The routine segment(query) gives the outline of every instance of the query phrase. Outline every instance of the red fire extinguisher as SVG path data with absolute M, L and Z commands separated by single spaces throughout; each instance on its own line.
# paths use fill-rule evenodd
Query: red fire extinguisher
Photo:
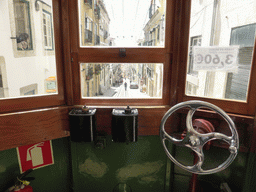
M 31 171 L 32 173 L 32 169 L 30 169 L 24 172 L 24 173 L 17 177 L 17 181 L 15 182 L 14 186 L 10 187 L 6 192 L 33 192 L 33 190 L 31 186 L 29 185 L 31 180 L 35 180 L 34 179 L 33 177 L 26 177 L 28 178 L 24 177 L 27 176 Z
M 14 186 L 10 188 L 9 187 L 9 191 L 14 192 L 33 192 L 33 190 L 31 186 L 29 185 L 22 184 L 18 186 Z

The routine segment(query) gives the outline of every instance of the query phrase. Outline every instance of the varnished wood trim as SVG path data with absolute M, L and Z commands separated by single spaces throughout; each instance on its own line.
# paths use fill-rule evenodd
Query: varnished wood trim
M 72 53 L 71 55 L 73 60 L 72 65 L 72 72 L 73 88 L 73 94 L 74 104 L 84 104 L 80 102 L 81 98 L 81 87 L 80 70 L 80 65 L 78 63 L 78 58 L 77 53 Z
M 162 48 L 125 48 L 126 50 L 126 56 L 124 57 L 120 57 L 119 54 L 119 48 L 86 48 L 84 49 L 79 49 L 78 58 L 79 62 L 103 62 L 108 63 L 108 62 L 129 63 L 165 63 L 165 59 L 164 55 L 166 54 L 166 50 Z
M 197 100 L 209 102 L 219 107 L 225 111 L 225 112 L 237 114 L 251 116 L 255 113 L 250 111 L 249 112 L 249 107 L 251 107 L 247 104 L 249 103 L 236 101 L 228 100 L 223 100 L 211 98 L 198 97 L 188 96 L 184 95 L 183 100 L 184 101 L 193 100 Z
M 255 153 L 256 153 L 256 115 L 254 120 L 253 127 L 252 140 L 251 145 L 250 152 Z
M 0 115 L 0 150 L 4 150 L 20 146 L 27 145 L 43 141 L 55 139 L 63 137 L 69 136 L 69 131 L 68 108 L 66 107 L 58 107 L 54 108 L 30 111 L 15 113 L 8 113 Z
M 182 1 L 177 0 L 176 2 L 175 0 L 175 16 L 173 16 L 174 22 L 174 29 L 175 27 L 173 38 L 173 57 L 172 70 L 171 75 L 172 73 L 171 90 L 171 98 L 170 102 L 172 105 L 178 102 L 182 102 L 182 97 L 184 93 L 185 82 L 184 78 L 186 73 L 186 63 L 187 57 L 188 43 L 189 35 L 190 13 L 190 1 L 184 0 L 180 0 Z
M 69 28 L 71 36 L 71 52 L 78 52 L 79 44 L 79 32 L 78 25 L 79 27 L 78 10 L 78 0 L 68 0 L 69 6 Z
M 58 90 L 58 94 L 57 96 L 63 101 L 62 104 L 64 104 L 65 103 L 64 98 L 64 78 L 63 53 L 63 48 L 62 44 L 63 40 L 62 31 L 62 25 L 61 27 L 62 22 L 61 17 L 61 13 L 62 9 L 60 0 L 53 0 L 53 15 L 54 29 L 54 33 L 55 51 L 56 67 L 56 71 Z M 60 104 L 56 103 L 55 106 Z M 47 107 L 43 105 L 42 107 Z
M 256 37 L 255 39 L 254 48 L 252 60 L 250 79 L 248 87 L 248 96 L 247 101 L 248 99 L 248 105 L 249 109 L 248 110 L 248 114 L 255 115 L 256 101 L 256 88 L 255 90 L 256 84 Z
M 64 75 L 65 85 L 65 94 L 66 104 L 69 105 L 73 105 L 74 101 L 73 94 L 73 85 L 72 66 L 71 48 L 70 31 L 70 27 L 69 18 L 70 16 L 68 10 L 69 12 L 69 7 L 68 2 L 70 1 L 65 0 L 61 0 L 62 10 L 61 9 L 62 23 L 62 37 L 63 35 L 62 42 L 61 46 L 62 44 L 63 52 L 66 54 L 63 54 L 64 71 L 65 77 Z
M 58 94 L 60 95 L 54 95 L 36 96 L 19 98 L 5 99 L 0 101 L 0 113 L 15 112 L 26 110 L 39 109 L 37 108 L 50 107 L 59 106 L 64 104 L 64 95 Z

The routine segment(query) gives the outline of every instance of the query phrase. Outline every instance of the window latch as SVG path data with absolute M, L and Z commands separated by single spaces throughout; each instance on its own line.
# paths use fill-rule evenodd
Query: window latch
M 126 57 L 126 49 L 125 48 L 121 48 L 120 50 L 119 48 L 119 57 Z

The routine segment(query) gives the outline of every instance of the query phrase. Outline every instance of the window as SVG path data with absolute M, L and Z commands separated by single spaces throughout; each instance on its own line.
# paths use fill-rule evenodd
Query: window
M 93 22 L 92 21 L 89 17 L 85 17 L 85 29 L 92 31 L 93 27 L 91 26 L 93 26 Z
M 52 21 L 51 14 L 48 12 L 44 10 L 43 11 L 43 31 L 44 41 L 44 45 L 45 49 L 51 50 L 53 49 L 53 45 L 52 28 Z
M 149 8 L 149 18 L 152 18 L 154 16 L 155 12 L 157 12 L 159 7 L 161 6 L 159 0 L 152 0 L 152 1 Z
M 30 84 L 32 85 L 28 85 L 20 88 L 20 95 L 22 96 L 33 95 L 37 94 L 38 90 L 38 85 L 36 84 Z
M 15 26 L 16 34 L 17 50 L 29 50 L 33 49 L 32 38 L 31 26 L 30 15 L 30 4 L 28 1 L 22 0 L 14 0 L 13 2 L 14 10 Z
M 139 63 L 141 64 L 111 63 L 102 63 L 98 64 L 92 63 L 81 63 L 80 67 L 81 75 L 81 94 L 82 98 L 113 98 L 111 99 L 120 98 L 162 98 L 162 77 L 163 75 L 162 64 L 152 64 L 144 63 L 146 64 Z
M 1 80 L 0 95 L 1 99 L 0 103 L 1 107 L 1 112 L 6 111 L 15 111 L 27 109 L 34 109 L 38 107 L 53 106 L 64 102 L 63 97 L 63 88 L 57 88 L 57 86 L 63 85 L 61 81 L 63 73 L 60 66 L 61 60 L 62 62 L 60 47 L 55 52 L 59 54 L 55 54 L 53 36 L 54 30 L 52 16 L 52 7 L 58 8 L 58 2 L 46 1 L 16 0 L 5 0 L 1 1 L 0 12 L 0 21 L 6 28 L 6 30 L 2 30 L 0 38 L 3 45 L 6 45 L 0 47 L 0 68 Z M 55 92 L 47 92 L 46 80 L 50 77 L 56 77 L 56 85 Z M 56 39 L 57 43 L 60 44 L 61 35 L 59 26 L 55 31 L 58 35 Z M 59 11 L 55 11 L 54 14 L 56 13 L 55 22 L 60 23 Z M 42 97 L 47 97 L 48 102 L 43 102 Z M 52 51 L 45 51 L 45 49 L 50 50 Z M 33 33 L 35 29 L 37 32 Z M 57 76 L 57 70 L 58 72 L 58 79 Z
M 194 71 L 196 71 L 195 75 L 198 83 L 196 89 L 192 94 L 187 87 L 187 93 L 197 96 L 216 98 L 223 99 L 228 99 L 246 101 L 247 99 L 248 83 L 250 73 L 252 58 L 252 52 L 254 44 L 255 34 L 255 25 L 253 24 L 242 26 L 240 24 L 254 23 L 256 22 L 256 18 L 246 19 L 248 15 L 241 14 L 238 19 L 244 19 L 243 23 L 234 18 L 238 14 L 250 11 L 251 7 L 249 1 L 243 2 L 239 1 L 240 8 L 231 6 L 230 7 L 231 1 L 226 0 L 221 3 L 218 1 L 203 2 L 200 6 L 199 2 L 192 1 L 191 20 L 190 34 L 200 34 L 200 39 L 193 37 L 191 40 L 191 47 L 199 44 L 205 48 L 205 53 L 202 48 L 200 52 L 192 53 L 193 56 L 190 59 L 188 69 L 188 76 Z M 194 64 L 208 66 L 199 71 Z M 211 11 L 212 13 L 211 18 L 207 19 L 205 18 L 209 16 L 204 15 Z M 234 66 L 234 70 L 226 67 L 227 65 Z M 190 83 L 191 77 L 188 77 L 187 85 Z M 228 46 L 233 50 L 227 53 Z M 214 69 L 210 66 L 219 66 Z M 217 48 L 210 48 L 211 45 Z M 238 50 L 241 54 L 236 54 Z M 203 26 L 209 26 L 204 29 Z M 218 24 L 222 22 L 222 26 Z
M 72 49 L 77 50 L 77 59 L 74 57 L 74 65 L 75 69 L 73 75 L 79 78 L 80 87 L 74 90 L 76 104 L 81 104 L 86 102 L 88 104 L 104 104 L 115 103 L 116 105 L 137 104 L 143 105 L 149 102 L 155 105 L 168 104 L 169 94 L 164 94 L 164 90 L 168 90 L 171 85 L 163 81 L 168 75 L 167 69 L 170 67 L 170 57 L 167 56 L 170 49 L 168 49 L 170 40 L 169 38 L 165 39 L 165 17 L 170 16 L 166 11 L 166 1 L 162 0 L 153 1 L 149 0 L 142 1 L 130 0 L 119 1 L 105 0 L 96 1 L 90 6 L 83 1 L 77 0 L 77 5 L 70 7 L 73 13 L 79 12 L 78 17 L 79 25 L 71 29 L 72 33 L 71 39 L 72 43 Z M 93 36 L 91 39 L 91 43 L 83 42 L 83 40 L 86 35 L 82 29 L 88 25 L 88 20 L 83 21 L 83 15 L 90 19 L 93 24 Z M 152 13 L 148 11 L 153 8 Z M 99 45 L 103 48 L 98 49 Z
M 84 0 L 84 3 L 89 5 L 92 6 L 92 0 Z
M 56 58 L 54 53 L 49 54 L 44 52 L 44 49 L 53 49 L 53 44 L 52 21 L 51 14 L 52 4 L 50 3 L 36 2 L 41 4 L 38 9 L 34 9 L 34 4 L 31 4 L 31 1 L 17 0 L 13 0 L 13 6 L 9 6 L 10 20 L 11 21 L 5 24 L 12 29 L 12 22 L 11 18 L 15 18 L 15 29 L 17 36 L 16 40 L 19 54 L 23 56 L 18 59 L 16 54 L 17 50 L 11 50 L 9 45 L 1 50 L 7 67 L 6 74 L 8 85 L 8 91 L 9 93 L 7 98 L 15 98 L 23 96 L 35 95 L 42 95 L 46 94 L 45 81 L 48 78 L 52 76 L 56 76 Z M 41 29 L 34 34 L 35 43 L 32 43 L 32 35 L 31 28 Z M 10 32 L 7 30 L 3 32 L 2 40 L 6 36 L 11 36 Z M 33 57 L 25 52 L 32 50 L 33 49 Z M 3 18 L 7 17 L 6 12 L 1 12 Z M 36 88 L 27 88 L 31 85 L 36 85 Z M 42 17 L 38 17 L 38 13 L 42 12 Z M 43 51 L 41 41 L 44 45 Z M 34 11 L 30 11 L 33 6 Z M 34 18 L 32 23 L 30 18 Z M 10 42 L 6 42 L 7 46 Z M 5 51 L 6 48 L 9 51 Z
M 164 28 L 166 9 L 165 0 L 156 0 L 152 1 L 148 0 L 142 1 L 134 1 L 136 0 L 128 1 L 118 1 L 116 0 L 112 1 L 108 0 L 104 1 L 94 1 L 94 4 L 92 6 L 87 3 L 85 4 L 83 0 L 78 0 L 79 12 L 79 17 L 80 27 L 83 28 L 83 17 L 84 13 L 89 17 L 90 17 L 93 23 L 98 26 L 104 25 L 105 35 L 104 40 L 109 36 L 108 43 L 105 41 L 99 42 L 99 37 L 94 38 L 93 46 L 109 46 L 111 41 L 111 46 L 120 47 L 154 46 L 158 46 L 160 47 L 164 46 L 164 43 L 156 41 L 156 39 L 159 40 L 160 27 L 161 25 L 161 36 L 164 36 L 165 29 Z M 92 45 L 84 44 L 82 40 L 85 35 L 83 30 L 80 30 L 80 47 L 90 46 Z M 150 34 L 150 40 L 146 39 L 145 38 L 144 34 Z M 85 26 L 89 23 L 86 19 Z
M 96 23 L 95 26 L 94 31 L 95 37 L 94 35 L 95 39 L 95 45 L 100 45 L 100 38 L 98 34 L 98 27 Z
M 83 43 L 83 45 L 87 45 L 89 43 L 91 44 L 93 41 L 93 34 L 92 36 L 93 32 L 92 31 L 93 27 L 93 23 L 91 19 L 87 17 L 85 17 L 85 27 L 84 32 L 85 30 L 84 34 L 82 31 L 82 33 L 84 36 L 84 41 L 82 41 Z
M 186 89 L 186 93 L 190 95 L 195 95 L 198 88 L 198 80 L 197 75 L 198 77 L 198 72 L 193 70 L 193 47 L 196 46 L 201 46 L 201 42 L 202 38 L 201 36 L 190 37 L 190 42 L 189 63 L 187 75 Z
M 247 97 L 247 89 L 249 81 L 250 75 L 252 56 L 254 45 L 254 41 L 256 29 L 256 24 L 248 24 L 250 25 L 241 26 L 233 28 L 231 30 L 230 45 L 238 45 L 239 47 L 238 60 L 239 65 L 237 73 L 229 73 L 227 77 L 227 83 L 225 95 L 225 98 L 232 99 L 241 100 L 245 101 Z
M 6 75 L 6 67 L 5 60 L 3 56 L 0 56 L 0 98 L 3 98 L 8 97 L 8 85 Z
M 254 80 L 251 69 L 252 65 L 255 61 L 254 57 L 255 27 L 256 20 L 253 14 L 253 8 L 255 8 L 255 1 L 251 0 L 243 1 L 237 1 L 225 0 L 221 1 L 215 0 L 201 1 L 191 0 L 191 7 L 189 32 L 190 36 L 189 42 L 190 48 L 188 52 L 186 84 L 183 100 L 196 99 L 209 101 L 218 105 L 227 111 L 235 113 L 252 114 L 254 110 L 255 103 L 252 97 Z
M 0 88 L 2 88 L 3 87 L 2 74 L 0 74 Z

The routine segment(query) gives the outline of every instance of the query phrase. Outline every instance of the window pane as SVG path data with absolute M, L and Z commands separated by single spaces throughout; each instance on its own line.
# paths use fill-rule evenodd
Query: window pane
M 246 101 L 252 61 L 252 55 L 254 47 L 256 27 L 256 16 L 255 12 L 256 8 L 256 0 L 247 0 L 243 1 L 237 0 L 203 0 L 205 1 L 192 0 L 190 27 L 190 47 L 187 72 L 186 93 L 188 95 L 213 98 Z
M 15 24 L 16 33 L 17 43 L 17 49 L 20 50 L 31 50 L 32 48 L 31 27 L 30 14 L 29 1 L 14 0 L 13 3 L 14 8 Z
M 79 7 L 80 45 L 81 47 L 90 46 L 111 46 L 126 47 L 149 46 L 157 46 L 164 47 L 165 31 L 165 16 L 166 0 L 96 0 L 78 0 Z M 88 27 L 88 25 L 92 25 L 94 24 L 100 27 Z
M 30 96 L 55 94 L 57 93 L 56 74 L 56 70 L 55 53 L 54 49 L 50 50 L 45 50 L 45 41 L 48 46 L 51 45 L 47 38 L 50 37 L 52 42 L 53 32 L 48 36 L 49 29 L 45 28 L 47 18 L 53 27 L 52 17 L 45 17 L 45 12 L 52 14 L 52 1 L 50 0 L 39 1 L 25 0 L 2 0 L 0 3 L 0 23 L 5 29 L 0 31 L 0 41 L 2 45 L 0 49 L 0 98 L 4 99 Z M 47 37 L 45 39 L 45 32 L 47 32 Z
M 95 98 L 135 98 L 162 98 L 163 72 L 163 64 L 153 64 L 149 63 L 145 64 L 139 63 L 133 64 L 121 63 L 123 64 L 109 63 L 84 63 L 80 64 L 81 84 L 81 88 L 82 98 L 94 97 Z

